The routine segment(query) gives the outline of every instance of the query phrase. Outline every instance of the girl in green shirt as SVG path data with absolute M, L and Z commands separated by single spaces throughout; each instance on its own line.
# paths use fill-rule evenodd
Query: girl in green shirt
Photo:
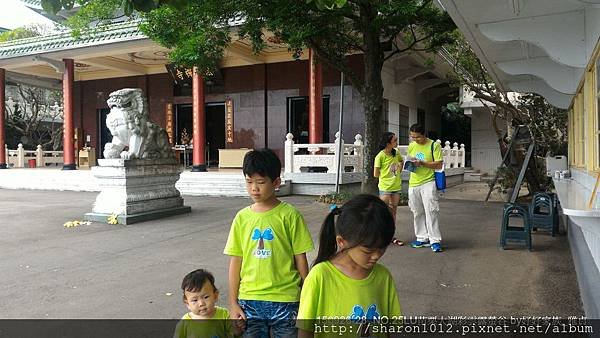
M 390 243 L 395 231 L 395 225 L 387 205 L 376 196 L 363 194 L 354 197 L 339 208 L 334 205 L 324 222 L 320 234 L 318 255 L 304 283 L 301 294 L 297 325 L 299 329 L 299 337 L 326 337 L 336 334 L 332 330 L 342 333 L 356 332 L 360 330 L 369 331 L 360 333 L 378 336 L 380 326 L 364 325 L 368 323 L 373 324 L 378 321 L 388 323 L 401 320 L 401 310 L 394 281 L 387 268 L 377 263 Z
M 400 194 L 402 186 L 402 172 L 403 158 L 396 148 L 398 147 L 397 136 L 391 132 L 384 132 L 380 144 L 380 152 L 376 155 L 374 163 L 374 177 L 378 178 L 378 182 L 379 196 L 389 207 L 395 222 L 396 218 L 397 207 L 400 199 Z M 393 238 L 392 243 L 401 246 L 405 243 L 396 238 Z

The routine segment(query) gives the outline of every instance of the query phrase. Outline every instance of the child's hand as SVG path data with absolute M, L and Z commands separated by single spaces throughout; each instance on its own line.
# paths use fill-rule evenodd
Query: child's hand
M 245 330 L 245 320 L 247 319 L 244 312 L 238 304 L 231 304 L 230 309 L 230 317 L 233 321 L 233 323 L 234 327 L 241 331 Z
M 239 319 L 233 321 L 233 331 L 235 336 L 241 336 L 245 330 L 245 321 L 241 319 Z

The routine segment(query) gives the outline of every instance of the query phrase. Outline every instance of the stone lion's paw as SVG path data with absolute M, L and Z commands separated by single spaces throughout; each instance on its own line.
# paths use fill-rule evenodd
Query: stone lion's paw
M 127 160 L 131 159 L 132 155 L 129 151 L 123 151 L 120 153 L 120 157 L 123 159 Z

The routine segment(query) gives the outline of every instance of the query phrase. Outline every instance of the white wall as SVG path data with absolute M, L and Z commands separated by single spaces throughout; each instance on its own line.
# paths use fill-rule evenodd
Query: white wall
M 491 115 L 485 108 L 472 108 L 473 113 L 471 117 L 471 167 L 484 173 L 493 174 L 500 165 L 502 160 L 496 134 L 493 129 L 491 119 Z M 506 122 L 503 120 L 498 120 L 498 126 L 506 131 Z

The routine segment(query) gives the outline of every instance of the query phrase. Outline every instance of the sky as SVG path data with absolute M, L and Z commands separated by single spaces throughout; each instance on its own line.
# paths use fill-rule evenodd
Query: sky
M 52 21 L 44 17 L 29 9 L 18 0 L 0 0 L 2 9 L 0 11 L 0 27 L 11 29 L 37 23 L 46 24 L 51 29 L 54 27 Z

